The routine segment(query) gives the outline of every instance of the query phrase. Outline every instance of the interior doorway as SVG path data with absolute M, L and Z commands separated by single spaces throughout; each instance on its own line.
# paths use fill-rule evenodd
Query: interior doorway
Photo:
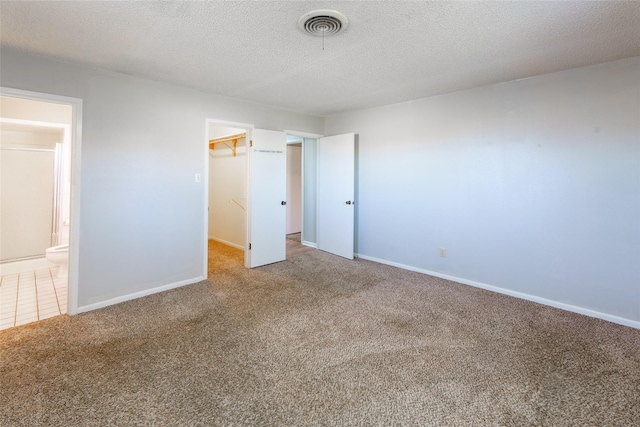
M 336 253 L 353 259 L 353 166 L 354 134 L 349 134 L 327 138 L 303 132 L 256 129 L 251 125 L 207 120 L 206 180 L 205 260 L 205 273 L 209 278 L 209 242 L 213 241 L 244 251 L 244 266 L 251 268 L 282 261 L 287 258 L 287 237 L 300 233 L 297 243 L 307 247 L 318 248 L 335 253 L 326 243 L 319 245 L 319 214 L 341 220 L 337 227 L 325 221 L 323 228 L 330 229 L 336 228 L 339 233 L 322 233 L 323 239 L 345 241 L 350 250 L 350 254 Z M 351 163 L 349 176 L 340 179 L 348 193 L 338 192 L 339 206 L 323 210 L 321 204 L 336 204 L 320 197 L 320 143 L 330 144 L 331 140 L 345 145 L 347 156 L 339 162 Z M 232 157 L 236 158 L 236 163 L 241 167 L 229 168 L 218 163 Z M 325 156 L 323 162 L 326 171 L 333 160 Z M 342 190 L 341 185 L 335 184 L 336 189 Z M 245 159 L 237 159 L 244 153 Z M 340 211 L 340 215 L 333 215 L 335 211 Z M 222 228 L 225 234 L 217 233 Z M 348 231 L 344 236 L 339 231 Z M 338 234 L 340 239 L 334 238 Z
M 207 263 L 209 267 L 207 277 L 211 276 L 211 269 L 220 264 L 212 261 L 216 254 L 229 253 L 239 254 L 238 251 L 229 251 L 222 245 L 242 251 L 242 257 L 238 256 L 228 258 L 243 263 L 246 246 L 247 225 L 247 167 L 248 128 L 213 122 L 208 122 L 207 133 L 207 167 L 208 173 L 206 177 L 208 202 L 207 223 L 207 242 L 208 254 Z
M 0 199 L 2 222 L 0 249 L 0 330 L 67 313 L 77 313 L 77 297 L 79 194 L 77 190 L 79 163 L 82 100 L 8 88 L 0 88 L 1 115 L 0 122 L 0 155 L 3 189 Z
M 287 188 L 286 203 L 286 234 L 288 239 L 300 241 L 302 228 L 302 146 L 303 138 L 291 135 L 287 135 L 287 175 L 286 182 Z
M 306 247 L 317 248 L 317 149 L 318 139 L 322 135 L 290 130 L 287 130 L 287 147 L 296 147 L 288 151 L 287 204 L 291 198 L 288 192 L 295 192 L 292 201 L 292 215 L 287 210 L 287 221 L 288 227 L 287 240 L 293 239 Z M 294 230 L 289 228 L 290 221 L 298 225 L 298 213 L 299 219 L 300 234 L 292 234 Z M 297 172 L 289 173 L 289 163 L 293 164 L 291 170 L 299 164 L 300 171 L 298 182 Z M 299 163 L 297 159 L 299 149 Z M 299 191 L 297 187 L 299 182 Z
M 287 131 L 287 140 L 290 146 L 301 144 L 301 244 L 312 247 L 344 257 L 352 259 L 354 255 L 355 159 L 355 134 L 346 134 L 327 137 L 295 131 Z

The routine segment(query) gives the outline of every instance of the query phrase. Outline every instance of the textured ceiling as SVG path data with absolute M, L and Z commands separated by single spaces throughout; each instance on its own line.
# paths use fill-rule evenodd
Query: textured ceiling
M 19 2 L 1 1 L 1 45 L 95 67 L 200 89 L 223 95 L 310 114 L 323 115 L 378 106 L 571 68 L 640 55 L 640 2 L 548 2 L 526 1 L 512 2 L 314 1 L 104 2 Z M 325 51 L 321 39 L 303 34 L 297 27 L 297 21 L 304 13 L 319 8 L 337 9 L 351 21 L 345 32 L 325 39 Z

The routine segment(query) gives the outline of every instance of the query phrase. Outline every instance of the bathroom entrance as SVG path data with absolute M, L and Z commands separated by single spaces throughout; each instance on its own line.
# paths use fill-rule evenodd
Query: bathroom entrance
M 70 307 L 69 277 L 68 273 L 71 220 L 71 194 L 74 115 L 74 105 L 70 103 L 51 102 L 44 93 L 41 100 L 37 94 L 3 88 L 0 97 L 0 179 L 2 186 L 0 197 L 0 329 L 5 329 L 67 313 L 76 307 Z

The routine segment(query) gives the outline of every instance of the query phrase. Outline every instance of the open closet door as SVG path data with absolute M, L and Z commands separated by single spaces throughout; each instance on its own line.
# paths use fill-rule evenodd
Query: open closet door
M 248 231 L 249 255 L 248 267 L 252 268 L 285 260 L 286 254 L 286 134 L 282 132 L 257 129 L 252 129 L 252 145 L 249 149 L 250 157 L 250 184 L 248 202 L 248 213 L 250 218 Z
M 351 133 L 341 135 L 319 138 L 318 143 L 318 233 L 317 239 L 318 249 L 350 259 L 354 258 L 354 202 L 355 135 Z

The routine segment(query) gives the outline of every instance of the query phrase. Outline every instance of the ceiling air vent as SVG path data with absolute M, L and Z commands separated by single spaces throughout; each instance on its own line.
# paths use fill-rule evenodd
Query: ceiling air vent
M 298 25 L 301 30 L 311 35 L 323 37 L 340 33 L 348 26 L 348 19 L 342 14 L 334 10 L 322 9 L 306 13 L 298 20 Z

